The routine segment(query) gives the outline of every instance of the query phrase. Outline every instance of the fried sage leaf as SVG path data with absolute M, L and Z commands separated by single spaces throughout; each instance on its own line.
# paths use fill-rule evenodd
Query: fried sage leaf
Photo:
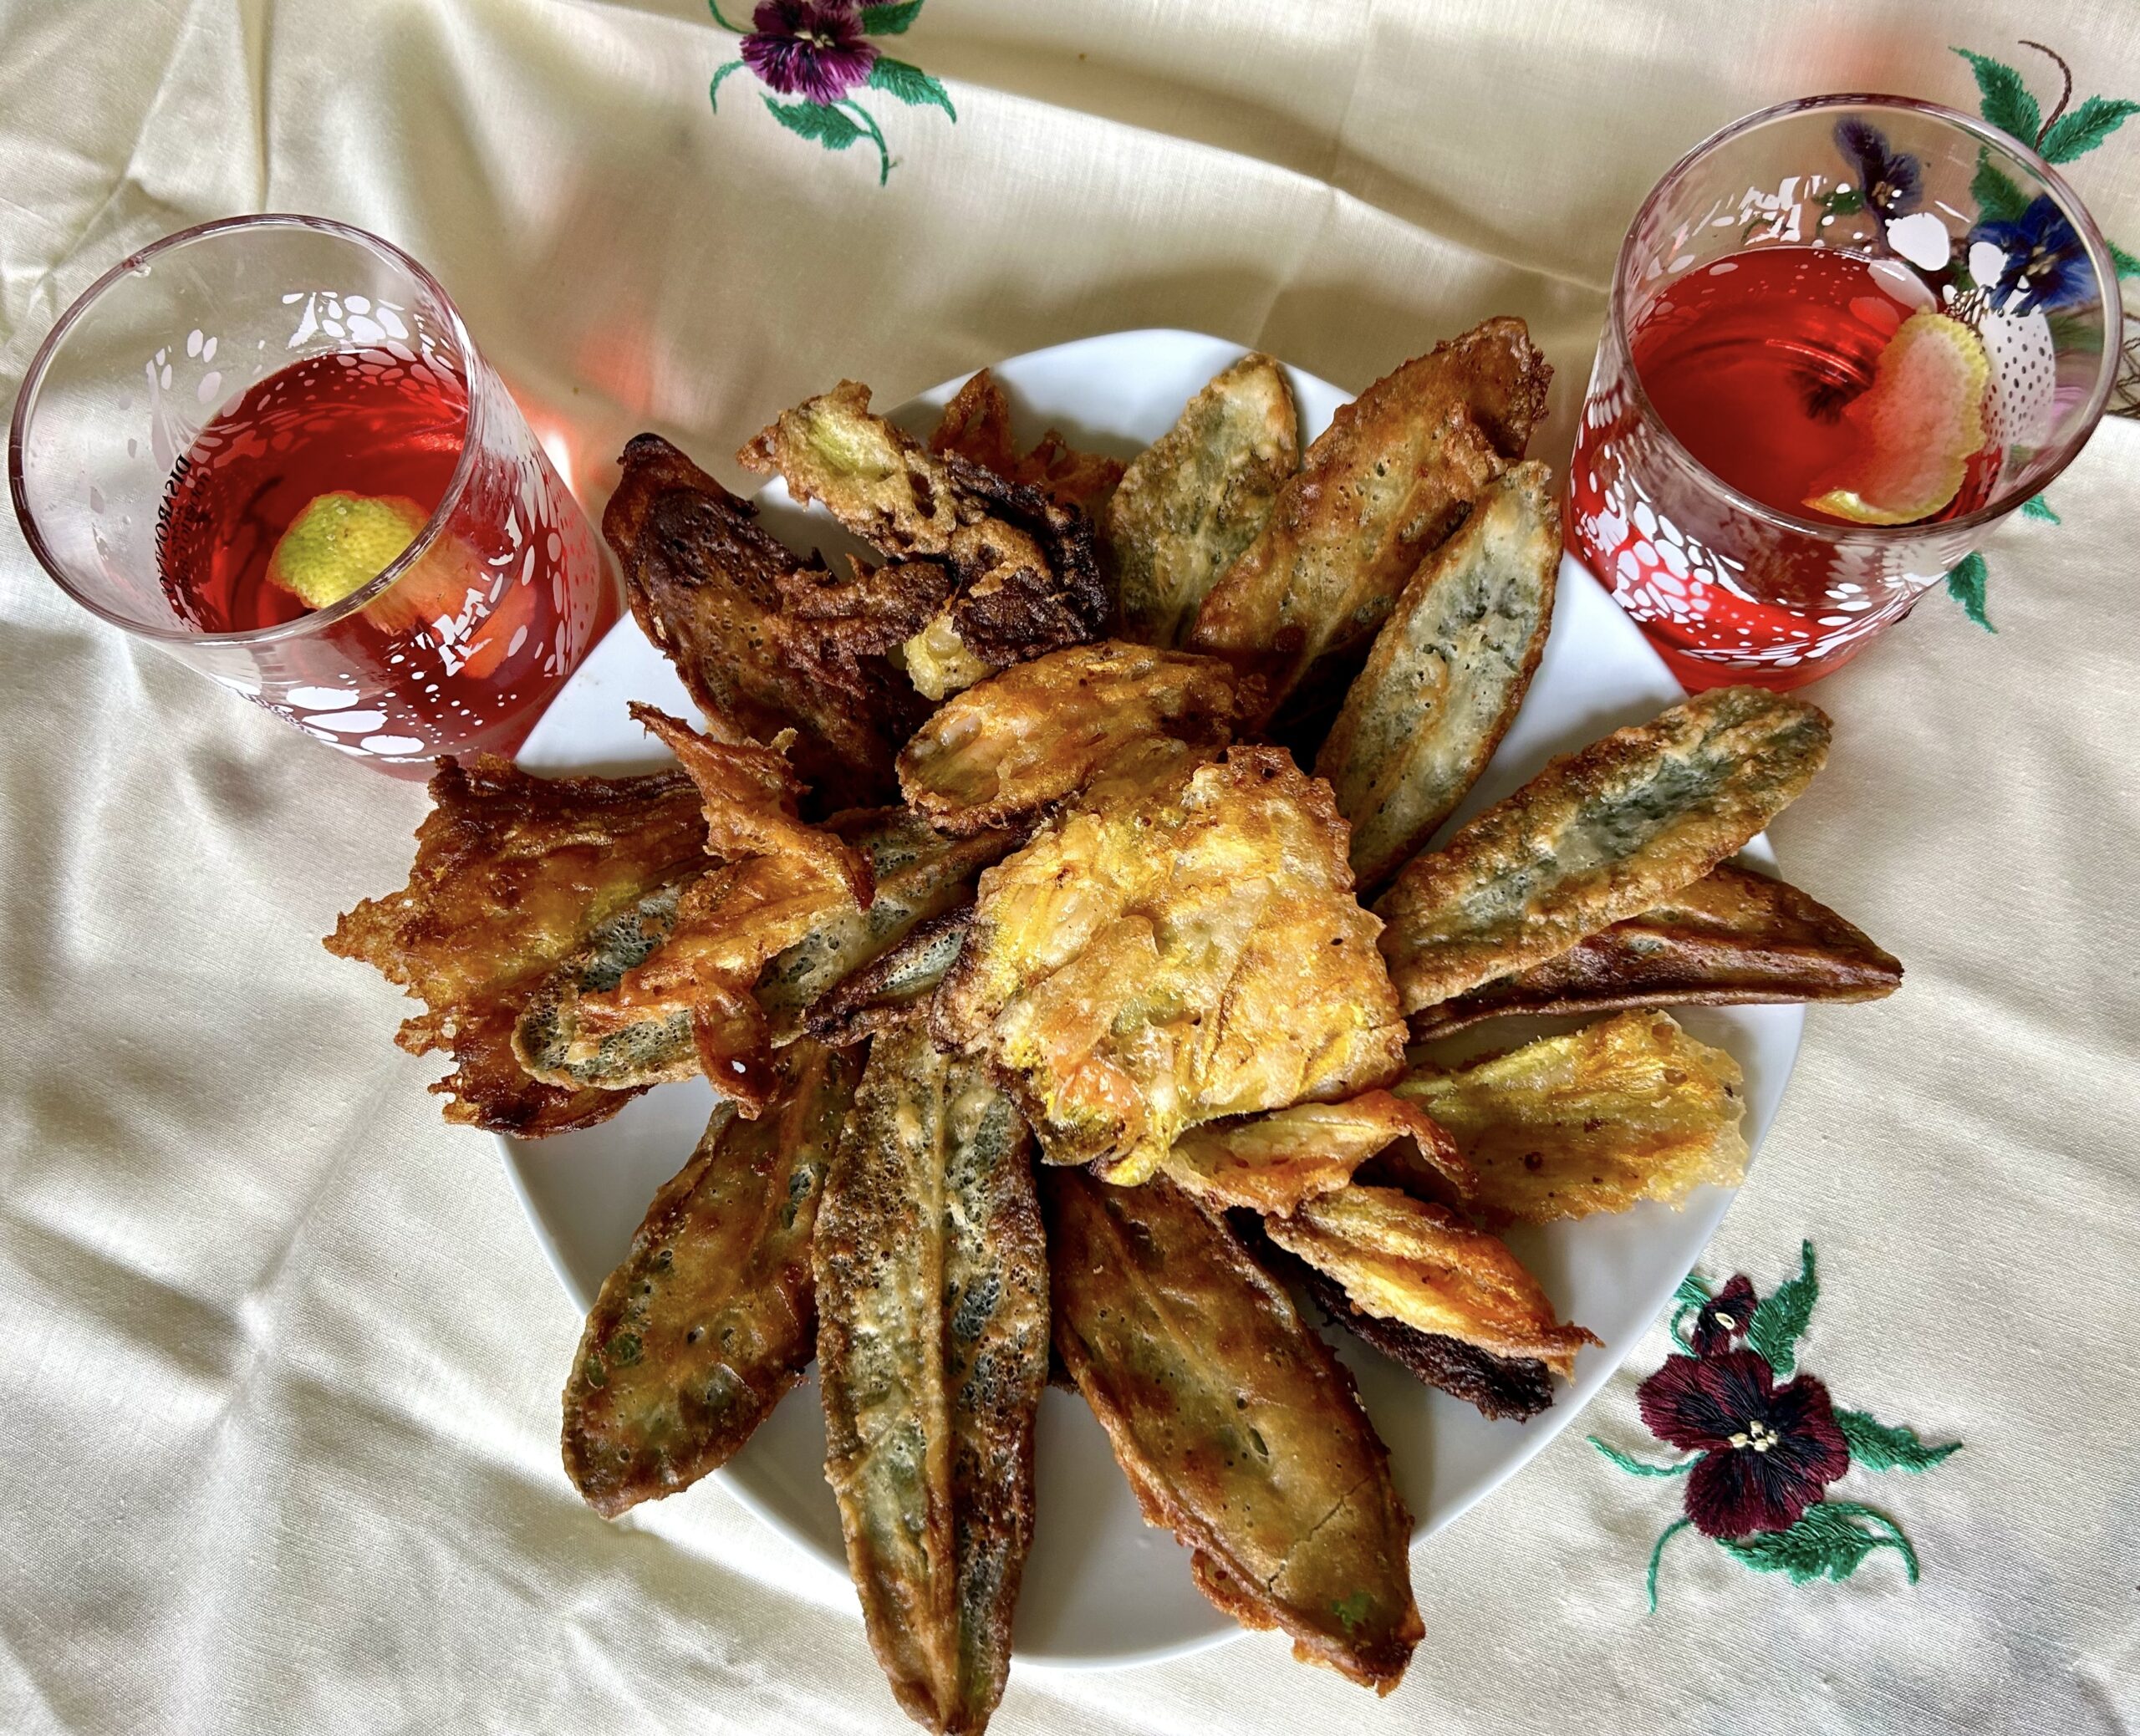
M 814 1237 L 819 1359 L 828 1439 L 827 1475 L 838 1502 L 849 1562 L 873 1647 L 904 1709 L 937 1731 L 979 1732 L 1000 1698 L 1009 1658 L 1012 1613 L 1033 1523 L 1033 1427 L 1048 1365 L 1047 1277 L 1025 1125 L 981 1067 L 940 1053 L 919 1019 L 877 1036 L 828 1176 Z
M 805 561 L 760 526 L 752 504 L 732 495 L 667 441 L 649 433 L 633 439 L 622 455 L 623 477 L 604 515 L 604 529 L 623 567 L 634 614 L 651 642 L 670 658 L 718 741 L 769 741 L 784 728 L 796 731 L 788 755 L 823 812 L 885 800 L 893 793 L 893 754 L 927 711 L 891 654 L 950 597 L 950 573 L 924 563 L 836 578 L 814 553 Z
M 1340 1284 L 1352 1306 L 1369 1315 L 1396 1321 L 1422 1333 L 1446 1336 L 1505 1358 L 1536 1358 L 1563 1379 L 1571 1377 L 1577 1349 L 1600 1341 L 1580 1326 L 1560 1324 L 1541 1286 L 1499 1238 L 1465 1224 L 1449 1211 L 1395 1189 L 1353 1184 L 1307 1199 L 1292 1215 L 1266 1217 L 1264 1229 L 1273 1242 Z
M 722 863 L 699 878 L 682 893 L 667 938 L 608 989 L 559 997 L 555 1011 L 568 1064 L 593 1058 L 608 1044 L 687 1017 L 700 1067 L 718 1091 L 752 1116 L 769 1100 L 772 1031 L 752 990 L 769 960 L 809 937 L 834 914 L 869 908 L 874 888 L 868 855 L 833 832 L 805 824 L 796 816 L 800 787 L 781 755 L 768 749 L 712 742 L 650 707 L 634 704 L 632 713 L 676 753 L 698 789 L 706 823 L 706 848 Z
M 1129 464 L 1103 519 L 1103 541 L 1116 583 L 1120 630 L 1124 637 L 1165 649 L 1179 645 L 1195 621 L 1204 596 L 1270 519 L 1281 486 L 1300 466 L 1297 408 L 1284 369 L 1269 356 L 1251 352 L 1228 366 L 1191 398 L 1172 429 Z
M 628 1095 L 577 1085 L 542 1083 L 524 1072 L 512 1049 L 513 1031 L 522 1004 L 599 929 L 703 868 L 706 827 L 696 790 L 677 771 L 624 779 L 530 777 L 501 758 L 482 755 L 463 764 L 446 759 L 430 782 L 433 809 L 417 831 L 417 854 L 404 892 L 364 902 L 342 917 L 324 944 L 337 955 L 368 963 L 425 1003 L 425 1014 L 404 1021 L 396 1041 L 414 1055 L 446 1048 L 456 1071 L 430 1088 L 447 1096 L 446 1120 L 532 1138 L 594 1123 L 617 1112 Z
M 1112 640 L 1056 651 L 992 675 L 942 705 L 903 748 L 898 763 L 906 801 L 942 829 L 963 833 L 1028 816 L 1079 790 L 1129 742 L 1156 736 L 1223 747 L 1229 741 L 1236 705 L 1233 672 L 1221 661 Z
M 1364 643 L 1375 634 L 1422 557 L 1450 534 L 1480 490 L 1508 461 L 1519 458 L 1543 410 L 1550 372 L 1520 319 L 1501 317 L 1404 364 L 1341 410 L 1307 451 L 1301 471 L 1284 484 L 1264 528 L 1220 578 L 1202 603 L 1187 649 L 1220 655 L 1261 680 L 1266 719 L 1324 657 Z
M 803 1031 L 819 1000 L 894 951 L 917 929 L 945 914 L 970 905 L 977 874 L 1022 843 L 1022 833 L 1003 830 L 976 831 L 967 837 L 947 837 L 907 807 L 835 816 L 826 829 L 848 841 L 869 863 L 875 895 L 866 907 L 850 902 L 828 913 L 805 935 L 767 963 L 757 986 L 757 999 L 767 1016 L 770 1039 L 785 1044 Z
M 1056 1345 L 1064 1365 L 1104 1428 L 1146 1520 L 1190 1548 L 1199 1589 L 1246 1627 L 1283 1629 L 1301 1659 L 1326 1664 L 1385 1694 L 1397 1684 L 1423 1632 L 1409 1576 L 1409 1517 L 1389 1478 L 1387 1452 L 1359 1403 L 1349 1374 L 1230 1231 L 1163 1177 L 1136 1188 L 1115 1187 L 1081 1171 L 1048 1169 L 1040 1179 L 1047 1223 Z
M 1073 505 L 1097 517 L 1124 472 L 1122 461 L 1072 448 L 1058 431 L 1050 427 L 1032 451 L 1020 456 L 1015 450 L 1007 400 L 990 369 L 983 368 L 970 378 L 946 406 L 928 443 L 931 453 L 957 455 L 1009 481 L 1037 487 L 1062 504 Z
M 1848 1003 L 1883 998 L 1901 985 L 1903 965 L 1837 914 L 1786 883 L 1728 863 L 1643 912 L 1602 930 L 1562 954 L 1421 1011 L 1412 1024 L 1419 1039 L 1450 1033 L 1496 1015 L 1584 1013 L 1672 1005 L 1797 1002 Z
M 523 1003 L 512 1036 L 512 1051 L 529 1077 L 561 1086 L 588 1086 L 611 1091 L 630 1091 L 693 1076 L 701 1070 L 689 1011 L 654 1011 L 634 1022 L 611 1028 L 590 1042 L 581 1041 L 576 1016 L 581 996 L 607 993 L 650 955 L 673 933 L 689 881 L 659 888 L 594 932 L 582 949 L 553 969 Z
M 936 699 L 995 668 L 1101 636 L 1112 606 L 1097 563 L 1091 526 L 1083 512 L 1032 486 L 1008 481 L 954 454 L 937 454 L 869 410 L 869 388 L 844 380 L 834 389 L 785 412 L 738 453 L 738 462 L 755 470 L 778 472 L 797 501 L 820 501 L 844 527 L 898 563 L 938 564 L 949 575 L 950 599 L 905 642 L 910 675 L 924 694 Z
M 563 1398 L 563 1455 L 568 1475 L 588 1504 L 606 1518 L 685 1488 L 731 1457 L 801 1377 L 816 1349 L 811 1244 L 822 1187 L 859 1067 L 854 1058 L 803 1041 L 782 1051 L 767 1112 L 749 1122 L 720 1104 L 690 1162 L 656 1195 L 624 1260 L 604 1282 L 590 1312 Z
M 1030 845 L 981 875 L 971 929 L 935 1002 L 934 1030 L 947 1046 L 989 1056 L 1032 1120 L 1050 1163 L 1098 1163 L 1125 1183 L 1149 1177 L 1181 1133 L 1200 1123 L 1311 1101 L 1343 1101 L 1394 1078 L 1403 1029 L 1374 941 L 1374 920 L 1353 899 L 1343 827 L 1325 786 L 1302 775 L 1281 749 L 1237 746 L 1215 761 L 1174 741 L 1155 737 L 1127 747 L 1071 807 L 1041 828 Z
M 1387 924 L 1380 943 L 1407 1012 L 1415 1012 L 1496 978 L 1533 967 L 1689 885 L 1743 846 L 1801 793 L 1826 760 L 1830 733 L 1827 715 L 1803 700 L 1749 686 L 1711 690 L 1669 708 L 1649 724 L 1618 731 L 1549 765 L 1517 792 L 1468 822 L 1440 849 L 1413 858 L 1373 908 Z
M 1310 1103 L 1190 1130 L 1176 1141 L 1161 1165 L 1164 1173 L 1210 1209 L 1236 1209 L 1287 1214 L 1307 1198 L 1346 1185 L 1360 1165 L 1401 1139 L 1413 1141 L 1411 1161 L 1431 1165 L 1460 1198 L 1470 1191 L 1473 1178 L 1452 1140 L 1430 1117 L 1388 1091 L 1374 1091 L 1341 1103 Z
M 1627 1209 L 1644 1199 L 1678 1207 L 1698 1184 L 1735 1185 L 1742 1178 L 1748 1153 L 1741 1128 L 1745 1103 L 1742 1070 L 1727 1052 L 1698 1042 L 1663 1012 L 1629 1012 L 1449 1071 L 1420 1063 L 1394 1090 L 1444 1126 L 1478 1176 L 1474 1204 L 1493 1219 L 1536 1223 Z
M 1331 783 L 1352 830 L 1351 862 L 1360 886 L 1377 887 L 1426 843 L 1475 783 L 1523 702 L 1542 651 L 1553 609 L 1562 534 L 1546 466 L 1528 461 L 1513 467 L 1485 486 L 1465 524 L 1421 563 L 1381 629 L 1317 759 L 1316 771 Z
M 912 1014 L 927 1015 L 928 1004 L 961 950 L 972 908 L 969 905 L 928 919 L 875 960 L 840 980 L 808 1005 L 804 1017 L 808 1035 L 821 1041 L 843 1046 L 874 1035 Z

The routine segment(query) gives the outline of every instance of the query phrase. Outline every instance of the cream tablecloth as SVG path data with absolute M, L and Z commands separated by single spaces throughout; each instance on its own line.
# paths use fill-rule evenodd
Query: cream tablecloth
M 317 945 L 338 909 L 400 880 L 422 795 L 324 752 L 69 607 L 34 568 L 11 518 L 0 530 L 0 1727 L 10 1732 L 899 1730 L 847 1592 L 708 1487 L 612 1526 L 579 1505 L 557 1464 L 557 1392 L 578 1331 L 482 1135 L 446 1129 L 420 1087 L 435 1069 L 388 1046 L 396 997 Z M 318 211 L 384 232 L 435 267 L 537 420 L 567 430 L 583 492 L 600 491 L 623 437 L 649 425 L 717 457 L 780 405 L 848 374 L 897 399 L 992 358 L 1108 328 L 1179 324 L 1258 344 L 1351 385 L 1492 311 L 1526 315 L 1560 373 L 1548 456 L 1563 454 L 1623 225 L 1657 172 L 1713 125 L 1786 94 L 1887 88 L 1974 105 L 1958 43 L 2049 71 L 2013 39 L 2048 38 L 2091 90 L 2140 94 L 2140 17 L 2127 0 L 2061 5 L 1544 3 L 933 0 L 896 50 L 945 81 L 958 116 L 874 99 L 897 162 L 880 189 L 870 146 L 834 155 L 777 127 L 741 74 L 710 111 L 707 79 L 733 47 L 696 1 L 8 0 L 0 4 L 0 388 L 74 293 L 129 248 L 196 219 L 260 207 Z M 2015 521 L 1991 546 L 1994 639 L 1941 598 L 1816 694 L 1838 721 L 1832 768 L 1777 828 L 1790 871 L 1907 959 L 1908 986 L 1888 1004 L 1816 1014 L 1782 1118 L 1705 1265 L 1774 1284 L 1813 1240 L 1826 1286 L 1804 1357 L 1842 1398 L 1966 1448 L 1934 1473 L 1847 1483 L 1903 1525 L 1923 1565 L 1913 1586 L 1889 1550 L 1841 1585 L 1754 1573 L 1698 1540 L 1674 1542 L 1653 1616 L 1641 1576 L 1679 1486 L 1624 1477 L 1570 1430 L 1527 1473 L 1414 1555 L 1428 1637 L 1400 1693 L 1381 1703 L 1256 1637 L 1178 1664 L 1113 1675 L 1015 1672 L 998 1731 L 2122 1730 L 2140 1723 L 2140 1362 L 2128 1314 L 2140 1270 L 2140 943 L 2132 919 L 2140 839 L 2140 655 L 2132 578 L 2140 427 L 2112 423 L 2052 493 L 2063 527 Z M 2116 138 L 2072 171 L 2112 235 L 2140 247 L 2140 136 Z M 1583 1421 L 1641 1448 L 1633 1388 L 1669 1347 L 1660 1328 Z

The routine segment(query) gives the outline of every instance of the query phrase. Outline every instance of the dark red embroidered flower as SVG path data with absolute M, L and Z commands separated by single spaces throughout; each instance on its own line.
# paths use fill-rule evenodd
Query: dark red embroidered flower
M 752 13 L 753 31 L 742 38 L 739 46 L 742 59 L 767 86 L 785 95 L 799 95 L 819 105 L 830 105 L 869 79 L 879 51 L 865 39 L 852 0 L 762 0 Z
M 1752 1351 L 1720 1349 L 1700 1357 L 1671 1356 L 1638 1388 L 1639 1414 L 1654 1434 L 1681 1450 L 1704 1453 L 1688 1478 L 1686 1509 L 1699 1530 L 1713 1537 L 1732 1539 L 1793 1526 L 1827 1485 L 1842 1475 L 1849 1464 L 1848 1450 L 1823 1382 L 1803 1375 L 1777 1388 L 1767 1362 Z
M 1709 1300 L 1700 1309 L 1690 1338 L 1694 1354 L 1704 1357 L 1735 1348 L 1749 1330 L 1757 1299 L 1750 1278 L 1742 1274 L 1733 1276 L 1721 1292 Z

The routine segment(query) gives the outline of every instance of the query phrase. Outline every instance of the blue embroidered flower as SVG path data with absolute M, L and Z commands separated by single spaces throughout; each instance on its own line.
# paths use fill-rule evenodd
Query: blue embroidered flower
M 2094 275 L 2086 249 L 2077 232 L 2048 195 L 2038 195 L 2011 221 L 1981 220 L 1970 232 L 1971 258 L 1980 244 L 1997 247 L 2004 259 L 1996 282 L 1980 285 L 1993 306 L 2015 316 L 2060 307 L 2086 298 L 2097 291 Z
M 1885 220 L 1914 211 L 1923 197 L 1921 162 L 1913 154 L 1893 151 L 1882 131 L 1859 117 L 1845 117 L 1836 124 L 1833 135 L 1838 150 L 1852 167 L 1863 204 Z

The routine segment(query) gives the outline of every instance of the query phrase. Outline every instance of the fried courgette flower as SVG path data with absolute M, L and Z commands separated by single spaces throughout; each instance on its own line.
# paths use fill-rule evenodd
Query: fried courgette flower
M 706 831 L 696 790 L 680 771 L 619 779 L 532 777 L 497 756 L 442 761 L 429 789 L 435 807 L 417 831 L 418 851 L 405 889 L 349 910 L 324 944 L 337 955 L 368 963 L 425 1004 L 425 1013 L 405 1021 L 396 1041 L 413 1054 L 446 1049 L 456 1070 L 430 1088 L 448 1097 L 447 1121 L 533 1138 L 593 1124 L 615 1112 L 632 1093 L 539 1082 L 524 1072 L 513 1052 L 512 1031 L 525 999 L 599 929 L 704 872 Z

